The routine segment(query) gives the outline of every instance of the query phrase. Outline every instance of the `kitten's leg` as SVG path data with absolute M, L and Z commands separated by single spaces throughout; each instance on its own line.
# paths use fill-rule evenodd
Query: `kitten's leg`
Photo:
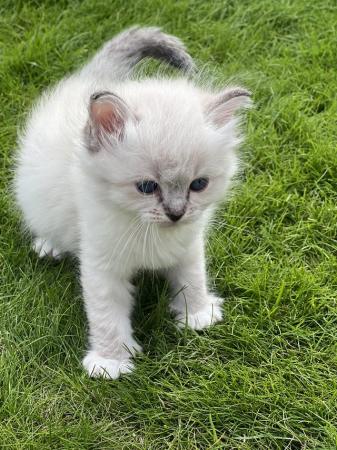
M 170 309 L 175 315 L 179 325 L 182 327 L 186 324 L 193 329 L 202 329 L 221 320 L 222 320 L 222 309 L 221 307 L 224 300 L 208 292 L 206 275 L 205 260 L 202 240 L 200 239 L 192 245 L 178 265 L 172 268 L 167 271 L 168 278 L 171 284 L 173 294 L 175 295 L 170 305 Z
M 33 244 L 33 250 L 37 253 L 40 258 L 47 257 L 45 256 L 50 257 L 59 260 L 62 258 L 62 252 L 56 248 L 51 244 L 51 242 L 46 239 L 40 238 L 35 238 Z
M 83 364 L 89 375 L 93 377 L 100 377 L 115 379 L 121 374 L 130 372 L 133 368 L 131 358 L 136 352 L 141 351 L 141 347 L 133 338 L 130 318 L 133 301 L 132 296 L 133 287 L 128 280 L 123 279 L 110 271 L 107 271 L 94 262 L 82 257 L 81 277 L 89 326 L 89 338 L 90 348 L 83 360 Z

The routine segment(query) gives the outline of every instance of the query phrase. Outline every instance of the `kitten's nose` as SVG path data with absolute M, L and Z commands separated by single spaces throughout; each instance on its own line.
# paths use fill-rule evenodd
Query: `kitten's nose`
M 175 212 L 175 213 L 170 212 L 166 212 L 167 217 L 168 217 L 171 221 L 176 222 L 184 215 L 184 212 L 178 212 L 180 213 Z

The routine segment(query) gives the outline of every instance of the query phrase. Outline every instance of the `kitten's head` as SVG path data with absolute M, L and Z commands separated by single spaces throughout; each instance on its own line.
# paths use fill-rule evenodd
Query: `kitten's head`
M 138 217 L 144 222 L 168 225 L 188 223 L 199 219 L 207 209 L 222 199 L 237 168 L 237 160 L 235 149 L 240 141 L 237 131 L 238 120 L 235 115 L 239 107 L 247 107 L 250 102 L 250 93 L 242 88 L 228 88 L 218 93 L 209 93 L 199 89 L 187 81 L 156 81 L 150 80 L 146 82 L 133 82 L 120 87 L 118 96 L 110 92 L 100 92 L 91 96 L 89 108 L 89 120 L 86 127 L 85 135 L 88 152 L 86 159 L 86 166 L 90 173 L 104 188 L 105 198 L 116 206 Z

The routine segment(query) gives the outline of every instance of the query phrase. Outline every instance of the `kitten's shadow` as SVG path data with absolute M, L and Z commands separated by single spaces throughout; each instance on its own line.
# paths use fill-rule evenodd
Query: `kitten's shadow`
M 137 288 L 135 306 L 132 319 L 136 339 L 140 342 L 143 347 L 145 353 L 158 356 L 166 354 L 169 350 L 175 347 L 177 343 L 177 336 L 178 332 L 168 307 L 169 299 L 169 290 L 167 282 L 155 272 L 142 272 L 135 278 L 134 283 Z
M 58 339 L 63 339 L 64 347 L 77 356 L 79 350 L 85 351 L 88 344 L 87 339 L 88 325 L 85 314 L 82 292 L 79 279 L 79 265 L 77 260 L 68 255 L 61 262 L 48 258 L 40 260 L 34 253 L 30 260 L 34 260 L 33 271 L 37 279 L 42 275 L 44 280 L 42 289 L 46 289 L 46 296 L 49 297 L 48 292 L 53 287 L 50 298 L 47 302 L 56 315 L 61 311 L 64 316 L 59 326 L 59 334 Z M 149 355 L 160 357 L 176 346 L 180 334 L 168 309 L 169 293 L 167 282 L 155 272 L 141 272 L 134 278 L 133 283 L 136 287 L 135 302 L 132 317 L 132 323 L 137 341 L 141 344 L 145 353 Z M 67 282 L 68 287 L 67 292 L 57 295 L 56 290 L 60 292 Z
M 52 354 L 58 354 L 59 364 L 75 357 L 79 360 L 88 346 L 87 338 L 88 326 L 85 314 L 82 292 L 79 277 L 79 265 L 77 260 L 68 255 L 60 261 L 56 261 L 50 258 L 39 259 L 32 249 L 28 254 L 26 245 L 24 241 L 21 246 L 17 247 L 17 255 L 12 255 L 12 266 L 18 268 L 18 276 L 24 273 L 26 278 L 35 286 L 33 303 L 30 299 L 30 307 L 40 311 L 40 315 L 31 326 L 31 340 L 40 338 L 40 329 L 47 329 L 52 341 L 43 348 L 36 349 L 44 360 Z M 177 329 L 168 307 L 169 293 L 167 282 L 155 272 L 140 272 L 132 282 L 136 286 L 135 301 L 132 317 L 132 323 L 136 338 L 143 348 L 144 353 L 152 357 L 160 358 L 176 347 L 181 333 Z

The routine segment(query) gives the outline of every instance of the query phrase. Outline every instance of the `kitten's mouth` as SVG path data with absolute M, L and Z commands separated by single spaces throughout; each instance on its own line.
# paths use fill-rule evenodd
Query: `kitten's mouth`
M 160 221 L 154 220 L 156 221 L 150 221 L 149 223 L 152 225 L 156 225 L 161 228 L 175 228 L 179 226 L 179 225 L 183 223 L 181 222 L 166 221 Z
M 160 226 L 166 228 L 177 227 L 178 225 L 179 224 L 169 221 L 165 222 L 160 223 Z
M 186 216 L 179 220 L 158 220 L 158 218 L 153 219 L 149 219 L 148 222 L 152 225 L 156 225 L 161 228 L 179 228 L 182 226 L 190 224 L 194 222 L 193 218 L 189 217 Z
M 175 221 L 159 222 L 159 223 L 157 222 L 158 225 L 163 228 L 179 228 L 182 226 L 186 225 L 191 222 L 187 220 L 181 220 L 174 222 Z

